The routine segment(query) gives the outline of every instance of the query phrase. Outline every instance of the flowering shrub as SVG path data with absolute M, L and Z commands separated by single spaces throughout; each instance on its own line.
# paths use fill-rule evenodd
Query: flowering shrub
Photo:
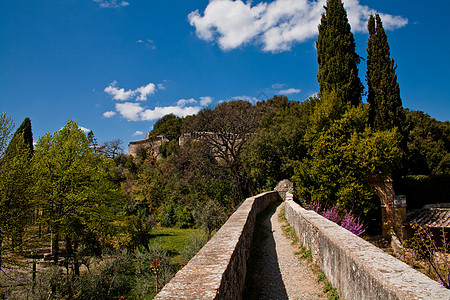
M 309 206 L 309 210 L 312 210 L 316 212 L 317 213 L 319 213 L 320 209 L 320 203 L 318 202 L 312 202 L 314 203 L 310 203 Z
M 161 257 L 157 258 L 159 259 L 154 259 L 150 262 L 151 264 L 151 268 L 155 275 L 157 275 L 159 271 L 160 267 Z
M 338 224 L 339 224 L 340 221 L 338 208 L 338 204 L 335 205 L 335 206 L 330 209 L 328 209 L 322 213 L 323 216 L 329 220 L 334 222 Z
M 326 209 L 321 214 L 320 209 L 320 203 L 316 202 L 312 202 L 314 203 L 309 204 L 309 210 L 312 210 L 332 221 L 353 233 L 358 236 L 362 235 L 365 231 L 363 224 L 360 219 L 354 216 L 352 211 L 348 212 L 341 218 L 339 214 L 339 203 L 330 209 Z
M 345 214 L 341 222 L 341 226 L 346 229 L 358 236 L 362 235 L 365 231 L 364 227 L 363 229 L 363 225 L 360 221 L 360 219 L 353 216 L 353 215 L 351 210 L 350 212 Z
M 159 259 L 154 259 L 150 262 L 151 264 L 151 269 L 155 275 L 155 286 L 156 294 L 158 293 L 159 275 L 158 277 L 161 266 L 161 257 L 157 258 Z

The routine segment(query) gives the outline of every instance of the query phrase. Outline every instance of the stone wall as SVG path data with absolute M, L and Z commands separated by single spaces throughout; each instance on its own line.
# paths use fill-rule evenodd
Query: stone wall
M 285 215 L 305 248 L 311 249 L 313 259 L 323 271 L 328 279 L 337 290 L 341 298 L 346 300 L 377 299 L 389 300 L 394 299 L 450 299 L 450 291 L 431 279 L 402 262 L 336 224 L 319 215 L 313 211 L 305 210 L 292 200 L 292 195 L 288 195 L 285 205 Z
M 137 153 L 139 150 L 139 148 L 143 148 L 150 156 L 157 160 L 161 159 L 161 155 L 159 150 L 162 144 L 169 142 L 167 138 L 163 136 L 159 136 L 151 138 L 149 136 L 147 132 L 147 138 L 143 140 L 136 141 L 132 141 L 129 143 L 128 150 L 129 155 L 134 156 L 132 157 L 136 158 Z
M 243 290 L 254 227 L 257 214 L 262 211 L 270 204 L 280 199 L 278 192 L 268 192 L 246 199 L 236 211 L 213 237 L 176 275 L 158 294 L 154 299 L 241 299 Z

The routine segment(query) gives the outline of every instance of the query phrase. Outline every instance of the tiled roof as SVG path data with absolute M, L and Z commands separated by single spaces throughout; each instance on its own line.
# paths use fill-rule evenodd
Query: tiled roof
M 433 228 L 450 228 L 450 208 L 423 208 L 408 214 L 407 221 L 408 224 L 415 222 L 419 225 L 426 227 Z

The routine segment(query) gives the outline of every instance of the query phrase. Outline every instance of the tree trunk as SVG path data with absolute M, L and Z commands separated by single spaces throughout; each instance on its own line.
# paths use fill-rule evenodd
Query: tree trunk
M 74 272 L 75 276 L 79 277 L 80 273 L 80 265 L 78 257 L 78 243 L 76 242 L 74 242 L 74 254 L 73 258 L 74 262 L 73 268 L 74 266 Z
M 67 275 L 68 275 L 69 271 L 70 259 L 73 258 L 74 255 L 73 254 L 72 241 L 70 237 L 66 235 L 65 240 L 65 263 Z
M 2 266 L 2 256 L 3 252 L 2 251 L 2 247 L 3 237 L 0 236 L 0 269 Z
M 57 264 L 59 257 L 59 233 L 57 230 L 53 230 L 55 231 L 52 231 L 51 244 L 51 255 L 52 253 L 54 263 Z

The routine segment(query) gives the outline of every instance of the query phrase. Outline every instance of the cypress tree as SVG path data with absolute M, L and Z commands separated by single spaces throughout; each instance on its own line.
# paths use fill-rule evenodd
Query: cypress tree
M 321 23 L 318 28 L 319 32 L 318 39 L 316 43 L 317 53 L 317 59 L 319 66 L 317 78 L 319 83 L 320 96 L 321 95 L 334 91 L 340 101 L 344 104 L 348 103 L 354 105 L 361 103 L 361 96 L 363 89 L 362 84 L 358 76 L 358 70 L 357 66 L 360 61 L 360 57 L 356 54 L 355 47 L 355 42 L 343 3 L 339 0 L 328 0 L 325 7 L 325 12 L 322 16 Z
M 16 131 L 13 136 L 5 152 L 5 156 L 0 163 L 0 228 L 0 242 L 7 236 L 11 237 L 11 245 L 14 250 L 22 252 L 22 238 L 25 227 L 31 216 L 31 194 L 30 190 L 31 182 L 31 162 L 33 147 L 33 142 L 30 118 L 26 118 Z
M 379 14 L 369 16 L 368 26 L 369 36 L 367 50 L 368 55 L 367 62 L 367 73 L 366 77 L 368 85 L 368 92 L 367 101 L 370 105 L 369 110 L 369 123 L 374 129 L 383 130 L 388 130 L 396 127 L 402 132 L 405 117 L 400 96 L 400 90 L 395 71 L 397 66 L 390 55 L 390 49 L 384 29 Z
M 26 147 L 31 159 L 31 156 L 33 152 L 33 139 L 32 132 L 31 121 L 27 116 L 17 130 L 15 132 L 12 138 L 10 143 L 7 148 L 5 153 L 5 157 L 7 157 L 11 155 L 14 156 L 17 147 L 16 143 L 18 138 L 23 138 L 23 141 Z

